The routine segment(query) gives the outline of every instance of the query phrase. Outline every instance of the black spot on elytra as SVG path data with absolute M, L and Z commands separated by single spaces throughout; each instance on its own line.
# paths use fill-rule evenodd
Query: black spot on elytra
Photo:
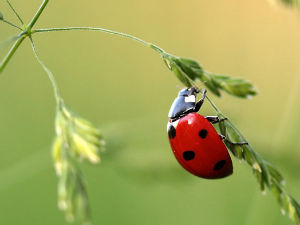
M 221 160 L 217 162 L 214 166 L 213 170 L 219 170 L 223 168 L 226 163 L 226 160 Z
M 173 139 L 174 137 L 175 139 L 176 134 L 176 130 L 174 126 L 172 125 L 171 124 L 168 128 L 168 134 L 169 138 Z
M 207 131 L 206 129 L 203 129 L 199 131 L 199 137 L 204 138 L 206 137 L 208 132 Z
M 194 159 L 195 155 L 195 152 L 193 151 L 187 151 L 183 152 L 183 158 L 188 161 Z

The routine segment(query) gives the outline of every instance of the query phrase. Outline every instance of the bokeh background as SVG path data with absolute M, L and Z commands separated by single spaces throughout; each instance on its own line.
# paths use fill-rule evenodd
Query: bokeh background
M 184 171 L 174 158 L 167 139 L 166 128 L 168 110 L 181 85 L 154 51 L 132 41 L 98 32 L 74 31 L 62 33 L 37 34 L 34 38 L 41 57 L 54 73 L 65 101 L 76 112 L 92 121 L 103 130 L 107 141 L 107 150 L 102 156 L 102 163 L 98 166 L 83 165 L 83 171 L 86 176 L 94 223 L 108 225 L 172 225 L 241 225 L 268 224 L 287 225 L 292 223 L 287 216 L 282 216 L 278 205 L 270 192 L 263 197 L 249 166 L 234 159 L 234 174 L 226 179 L 208 180 L 198 178 Z M 154 43 L 173 54 L 196 59 L 209 71 L 241 77 L 252 81 L 259 91 L 259 95 L 249 100 L 239 99 L 224 94 L 222 98 L 213 98 L 218 106 L 244 134 L 257 152 L 277 166 L 287 180 L 286 188 L 296 199 L 300 201 L 299 136 L 299 54 L 299 15 L 297 9 L 275 4 L 262 0 L 243 1 L 239 0 L 197 1 L 164 0 L 144 1 L 135 0 L 89 1 L 51 1 L 35 27 L 91 26 L 108 28 L 132 34 Z M 54 134 L 55 101 L 49 80 L 34 58 L 27 39 L 12 59 L 0 78 L 0 224 L 10 225 L 67 224 L 62 213 L 58 211 L 56 199 L 56 178 L 51 159 L 50 148 Z M 12 1 L 27 23 L 40 5 L 40 0 Z M 16 33 L 14 29 L 0 23 L 0 41 Z M 2 0 L 0 8 L 7 19 L 17 22 Z M 214 114 L 208 103 L 200 112 L 205 115 Z M 4 56 L 5 50 L 1 50 L 0 57 Z

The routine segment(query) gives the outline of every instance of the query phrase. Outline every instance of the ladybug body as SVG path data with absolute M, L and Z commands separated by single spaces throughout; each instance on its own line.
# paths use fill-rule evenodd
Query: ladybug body
M 202 99 L 196 103 L 196 96 L 199 91 L 195 88 L 190 88 L 188 89 L 184 89 L 180 91 L 171 108 L 169 114 L 169 120 L 167 129 L 168 131 L 169 141 L 173 152 L 176 158 L 183 168 L 195 175 L 204 178 L 211 179 L 222 178 L 228 176 L 233 173 L 232 161 L 225 145 L 222 140 L 224 137 L 219 135 L 211 123 L 216 123 L 222 121 L 217 117 L 204 117 L 196 112 L 199 110 L 204 101 L 206 91 L 203 92 Z

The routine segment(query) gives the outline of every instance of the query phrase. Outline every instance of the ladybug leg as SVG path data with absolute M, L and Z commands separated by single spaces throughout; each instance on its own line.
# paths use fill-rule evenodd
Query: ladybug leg
M 211 123 L 213 124 L 221 122 L 225 120 L 227 120 L 227 118 L 223 118 L 221 119 L 217 116 L 206 116 L 205 118 Z
M 194 112 L 198 112 L 200 109 L 202 105 L 203 104 L 206 97 L 206 93 L 207 91 L 205 88 L 202 93 L 202 97 L 195 105 L 192 111 Z
M 220 134 L 219 133 L 220 138 L 226 142 L 232 145 L 248 145 L 248 143 L 246 142 L 235 142 L 237 143 L 232 142 L 225 137 L 224 135 Z

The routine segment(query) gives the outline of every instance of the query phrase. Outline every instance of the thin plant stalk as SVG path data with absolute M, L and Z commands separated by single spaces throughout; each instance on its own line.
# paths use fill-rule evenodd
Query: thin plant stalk
M 0 73 L 2 72 L 7 64 L 18 48 L 23 41 L 26 37 L 31 35 L 31 30 L 39 18 L 49 1 L 50 0 L 44 0 L 34 16 L 28 25 L 27 24 L 25 31 L 24 29 L 25 35 L 23 36 L 15 42 L 14 46 L 11 49 L 1 62 L 0 65 Z M 16 15 L 18 15 L 15 10 L 12 11 L 14 11 Z M 22 19 L 20 17 L 20 21 L 23 23 Z M 12 8 L 11 4 L 10 5 Z M 9 4 L 9 1 L 8 2 Z M 19 19 L 19 16 L 18 17 Z
M 12 5 L 9 0 L 6 0 L 7 3 L 11 9 L 18 19 L 23 26 L 24 24 L 24 22 L 23 21 L 17 12 Z
M 50 0 L 44 0 L 41 5 L 40 7 L 30 22 L 27 26 L 27 30 L 31 32 L 32 27 L 33 27 L 39 18 L 43 11 L 47 5 L 49 1 Z
M 98 31 L 111 34 L 120 36 L 124 37 L 129 38 L 142 44 L 146 46 L 150 46 L 151 44 L 141 39 L 129 34 L 124 33 L 111 30 L 103 28 L 87 27 L 68 27 L 64 28 L 56 28 L 38 29 L 32 30 L 31 34 L 38 33 L 47 32 L 64 31 L 68 31 L 83 30 L 94 31 Z
M 3 59 L 0 64 L 0 73 L 2 72 L 7 64 L 18 48 L 24 40 L 26 37 L 27 36 L 23 36 L 21 37 L 17 40 L 16 41 L 9 51 Z
M 46 73 L 47 73 L 48 77 L 51 82 L 54 92 L 55 98 L 57 103 L 59 102 L 61 98 L 60 96 L 58 87 L 54 76 L 52 72 L 51 71 L 40 58 L 38 55 L 36 47 L 34 42 L 31 36 L 30 39 L 30 40 L 33 52 L 35 57 Z
M 2 23 L 3 22 L 9 25 L 22 31 L 22 28 L 21 28 L 13 23 L 5 19 L 2 19 Z

